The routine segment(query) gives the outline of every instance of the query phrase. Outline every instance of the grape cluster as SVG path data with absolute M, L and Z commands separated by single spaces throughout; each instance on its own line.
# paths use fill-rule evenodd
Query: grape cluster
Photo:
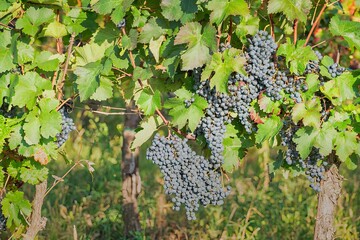
M 9 107 L 9 104 L 4 102 L 2 106 L 0 108 L 0 115 L 1 115 L 7 118 L 12 118 L 16 117 L 16 113 L 17 109 L 14 107 Z
M 313 148 L 311 152 L 304 162 L 303 160 L 299 159 L 300 166 L 306 170 L 305 173 L 307 177 L 310 182 L 310 187 L 317 192 L 321 192 L 320 184 L 321 180 L 325 179 L 325 174 L 324 176 L 325 170 L 326 165 L 327 167 L 327 162 L 323 161 L 324 157 L 320 154 L 318 149 L 317 148 Z
M 301 159 L 300 155 L 296 149 L 296 145 L 292 140 L 295 134 L 299 127 L 289 119 L 285 119 L 283 122 L 283 127 L 280 132 L 281 142 L 282 145 L 287 147 L 285 151 L 285 160 L 288 165 L 294 165 L 298 164 L 304 169 L 308 179 L 311 182 L 310 185 L 311 188 L 318 192 L 321 190 L 320 185 L 320 181 L 324 179 L 325 167 L 327 166 L 327 162 L 324 161 L 324 157 L 319 153 L 319 149 L 314 147 L 307 158 L 305 160 Z
M 283 127 L 280 132 L 281 141 L 281 145 L 283 146 L 287 146 L 287 148 L 285 151 L 285 160 L 288 165 L 292 165 L 297 163 L 296 162 L 300 159 L 300 156 L 296 149 L 296 145 L 292 140 L 296 132 L 299 128 L 296 124 L 289 119 L 285 119 L 283 122 Z
M 5 231 L 6 229 L 6 224 L 7 220 L 5 216 L 3 215 L 2 208 L 2 204 L 0 204 L 0 231 Z M 0 203 L 1 201 L 3 199 L 0 199 Z
M 230 49 L 231 47 L 232 46 L 228 43 L 220 43 L 220 45 L 219 52 L 223 52 L 227 49 Z
M 345 69 L 346 68 L 342 67 L 336 63 L 333 64 L 328 67 L 328 71 L 333 78 L 334 78 L 341 75 L 345 70 Z
M 264 81 L 270 81 L 276 72 L 273 57 L 276 51 L 277 46 L 272 37 L 265 31 L 259 31 L 258 33 L 248 40 L 250 44 L 247 50 L 247 57 L 246 55 L 247 61 L 246 70 L 248 74 L 254 77 L 254 81 L 250 82 L 256 82 L 255 87 L 259 88 L 260 87 L 264 87 Z M 256 94 L 256 92 L 253 93 Z
M 195 135 L 203 134 L 209 147 L 211 151 L 210 162 L 214 164 L 214 168 L 218 168 L 222 165 L 224 160 L 223 155 L 224 148 L 223 147 L 223 140 L 225 132 L 225 124 L 231 122 L 230 112 L 233 108 L 234 102 L 232 97 L 226 94 L 222 93 L 218 93 L 215 88 L 211 88 L 208 80 L 204 81 L 200 81 L 201 69 L 195 69 L 193 73 L 195 81 L 194 89 L 196 93 L 206 99 L 208 103 L 208 107 L 205 112 L 205 116 L 201 120 L 199 125 L 195 132 Z
M 192 98 L 190 99 L 185 99 L 184 102 L 186 108 L 189 108 L 195 100 L 196 99 Z
M 272 81 L 276 72 L 275 65 L 273 61 L 273 57 L 276 51 L 277 45 L 269 34 L 264 31 L 260 31 L 254 36 L 248 40 L 250 44 L 245 55 L 247 63 L 245 68 L 248 74 L 248 77 L 238 73 L 231 74 L 228 81 L 228 86 L 229 92 L 232 97 L 233 109 L 238 115 L 240 122 L 245 127 L 246 132 L 250 133 L 254 130 L 249 118 L 249 108 L 252 101 L 257 98 L 262 91 L 266 89 L 269 89 L 267 93 L 271 95 L 275 95 L 278 99 L 278 89 L 276 81 Z
M 312 61 L 314 60 L 310 60 L 306 67 L 305 72 L 306 74 L 313 73 L 319 73 L 320 71 L 319 63 L 322 59 L 323 57 L 319 51 L 315 51 L 316 57 L 317 55 L 318 60 Z
M 62 129 L 60 133 L 56 135 L 57 141 L 58 148 L 59 147 L 61 147 L 66 141 L 69 137 L 70 132 L 76 129 L 75 125 L 72 118 L 70 118 L 67 111 L 67 107 L 64 107 L 59 110 L 62 118 Z
M 187 144 L 187 139 L 182 139 L 176 136 L 162 137 L 157 134 L 154 138 L 152 144 L 147 150 L 146 155 L 147 159 L 152 160 L 160 169 L 164 177 L 164 182 L 165 193 L 172 196 L 172 201 L 174 204 L 173 209 L 179 211 L 181 204 L 185 205 L 186 215 L 189 220 L 196 220 L 195 213 L 201 205 L 205 206 L 209 204 L 216 205 L 223 205 L 223 200 L 230 192 L 230 188 L 224 189 L 221 182 L 221 174 L 218 170 L 214 169 L 214 165 L 202 156 L 196 154 Z
M 126 21 L 124 17 L 117 25 L 116 23 L 116 27 L 120 29 L 125 27 L 126 25 Z
M 252 124 L 250 121 L 250 115 L 249 110 L 252 100 L 256 98 L 258 94 L 254 94 L 255 88 L 251 82 L 253 79 L 252 75 L 248 77 L 237 73 L 230 76 L 228 82 L 228 90 L 232 97 L 233 107 L 233 111 L 237 113 L 240 122 L 245 128 L 246 132 L 251 133 L 252 131 Z

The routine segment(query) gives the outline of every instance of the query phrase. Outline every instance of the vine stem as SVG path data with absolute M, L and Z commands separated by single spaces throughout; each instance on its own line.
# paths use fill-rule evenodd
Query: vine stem
M 218 50 L 220 46 L 221 32 L 222 24 L 220 24 L 217 29 L 217 36 L 216 34 L 217 40 L 217 48 Z
M 67 58 L 64 67 L 63 73 L 60 81 L 57 88 L 58 88 L 59 93 L 58 94 L 58 99 L 61 100 L 64 94 L 63 93 L 62 89 L 64 85 L 66 76 L 67 74 L 70 60 L 73 46 L 75 37 L 75 33 L 76 32 L 72 33 L 69 44 L 67 54 Z
M 56 109 L 57 111 L 63 107 L 67 102 L 77 97 L 78 95 L 79 94 L 75 94 L 74 96 L 67 99 L 60 104 Z
M 4 186 L 0 192 L 0 198 L 5 191 L 6 193 L 6 187 L 9 181 L 10 177 L 9 173 L 5 182 Z
M 190 140 L 195 140 L 195 136 L 191 135 L 193 134 L 188 134 L 184 133 L 179 129 L 175 128 L 171 128 L 179 134 L 185 137 Z M 169 126 L 170 123 L 165 117 L 160 110 L 156 108 L 155 110 L 156 112 L 160 117 L 166 126 Z M 129 57 L 132 65 L 135 70 L 135 68 L 136 66 L 134 57 L 131 50 L 128 50 L 129 54 Z M 137 79 L 138 82 L 142 89 L 143 88 L 144 88 L 143 84 L 140 79 Z M 125 28 L 122 28 L 122 32 L 125 37 L 127 34 Z
M 295 19 L 294 21 L 293 28 L 294 34 L 294 38 L 293 42 L 294 40 L 294 44 L 295 46 L 297 41 L 298 35 L 298 19 Z
M 232 24 L 233 22 L 231 17 L 230 16 L 229 27 L 227 41 L 227 43 L 230 44 L 232 36 Z
M 77 161 L 60 179 L 62 179 L 60 180 L 55 179 L 54 183 L 52 185 L 46 192 L 44 196 L 45 197 L 47 196 L 52 189 L 56 186 L 57 186 L 58 183 L 62 182 L 61 180 L 63 180 L 75 167 L 81 163 L 81 161 Z
M 273 18 L 272 14 L 269 14 L 270 29 L 272 38 L 275 40 L 274 25 Z
M 319 13 L 315 21 L 312 25 L 312 27 L 309 33 L 308 34 L 308 35 L 304 44 L 305 47 L 308 43 L 315 29 L 321 18 L 321 17 L 327 6 L 328 1 L 326 1 Z

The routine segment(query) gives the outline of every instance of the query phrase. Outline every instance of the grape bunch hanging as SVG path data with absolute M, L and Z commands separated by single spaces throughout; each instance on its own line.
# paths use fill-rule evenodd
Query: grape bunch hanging
M 60 133 L 56 135 L 57 143 L 58 147 L 60 148 L 67 140 L 68 139 L 71 132 L 76 129 L 75 125 L 72 118 L 70 117 L 67 111 L 67 107 L 65 106 L 59 110 L 62 118 L 62 124 L 61 122 L 62 128 L 62 129 Z
M 223 199 L 229 194 L 229 189 L 225 190 L 221 187 L 221 166 L 224 162 L 223 151 L 224 151 L 223 142 L 226 130 L 226 125 L 234 121 L 239 121 L 248 135 L 257 130 L 257 128 L 250 116 L 250 108 L 254 100 L 258 99 L 261 94 L 265 94 L 273 101 L 281 100 L 287 96 L 296 103 L 302 102 L 301 93 L 307 91 L 308 87 L 305 82 L 305 78 L 291 73 L 286 67 L 280 67 L 281 59 L 276 57 L 277 45 L 269 34 L 265 31 L 259 31 L 256 35 L 247 40 L 249 44 L 243 54 L 246 59 L 245 69 L 248 76 L 238 73 L 232 73 L 228 79 L 228 94 L 218 92 L 215 87 L 211 88 L 209 80 L 201 81 L 202 68 L 194 69 L 192 75 L 194 79 L 194 93 L 206 99 L 208 106 L 195 132 L 195 136 L 203 136 L 211 153 L 209 159 L 198 155 L 187 145 L 186 140 L 181 140 L 178 136 L 161 137 L 157 134 L 147 152 L 147 157 L 159 166 L 164 178 L 165 193 L 173 197 L 174 209 L 179 211 L 181 204 L 185 205 L 187 216 L 190 220 L 195 219 L 195 213 L 201 204 L 205 206 L 209 204 L 217 205 L 223 203 Z M 305 159 L 301 159 L 300 155 L 296 149 L 296 145 L 293 141 L 296 132 L 300 127 L 289 118 L 284 121 L 283 127 L 280 133 L 281 142 L 284 147 L 284 160 L 288 166 L 296 166 L 303 169 L 310 182 L 309 186 L 319 193 L 320 189 L 320 183 L 325 177 L 327 163 L 317 149 L 313 148 L 309 156 Z M 322 55 L 316 51 L 317 60 L 310 61 L 305 70 L 305 75 L 312 73 L 319 74 Z M 329 74 L 333 77 L 340 75 L 346 70 L 336 63 L 328 67 Z M 220 44 L 220 53 L 230 48 L 231 44 Z M 184 104 L 188 107 L 192 104 L 193 100 L 184 100 Z M 320 76 L 321 85 L 326 80 Z M 232 113 L 236 113 L 236 118 Z M 326 120 L 324 112 L 324 122 Z

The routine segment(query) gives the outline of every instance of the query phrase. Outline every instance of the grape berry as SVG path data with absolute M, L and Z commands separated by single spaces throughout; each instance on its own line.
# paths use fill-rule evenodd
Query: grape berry
M 60 112 L 62 119 L 62 129 L 60 133 L 56 135 L 57 140 L 57 144 L 59 148 L 64 144 L 69 137 L 70 132 L 76 129 L 75 125 L 72 118 L 70 118 L 67 111 L 67 107 L 65 106 L 58 111 Z
M 176 136 L 162 137 L 157 134 L 154 138 L 152 144 L 148 149 L 146 155 L 147 159 L 152 160 L 160 169 L 164 177 L 164 183 L 165 193 L 172 196 L 172 201 L 174 205 L 173 209 L 179 211 L 182 204 L 185 205 L 186 215 L 189 220 L 196 220 L 195 213 L 201 204 L 205 206 L 209 204 L 216 205 L 223 205 L 223 199 L 230 193 L 230 188 L 224 189 L 221 182 L 221 173 L 206 159 L 202 156 L 196 154 L 187 144 L 187 139 L 183 140 Z

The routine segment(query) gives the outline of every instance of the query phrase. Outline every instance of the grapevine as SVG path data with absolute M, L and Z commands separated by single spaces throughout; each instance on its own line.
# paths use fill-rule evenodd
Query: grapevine
M 41 211 L 35 207 L 42 206 L 45 196 L 62 180 L 54 175 L 48 164 L 63 158 L 70 162 L 75 155 L 65 143 L 76 129 L 75 122 L 82 122 L 73 146 L 80 146 L 77 158 L 83 158 L 81 141 L 101 142 L 89 137 L 90 130 L 101 130 L 118 141 L 122 157 L 121 162 L 123 217 L 126 239 L 134 232 L 141 232 L 137 200 L 141 190 L 139 155 L 144 155 L 142 146 L 148 146 L 145 157 L 159 168 L 163 178 L 164 191 L 171 201 L 173 210 L 178 211 L 183 207 L 188 220 L 196 220 L 198 211 L 203 207 L 221 208 L 232 191 L 228 181 L 238 175 L 232 175 L 249 152 L 265 155 L 258 158 L 266 180 L 275 174 L 305 178 L 313 193 L 320 197 L 315 236 L 325 232 L 334 237 L 333 222 L 322 217 L 327 214 L 324 202 L 331 195 L 331 220 L 341 191 L 340 168 L 356 169 L 360 153 L 360 78 L 359 69 L 360 29 L 358 4 L 353 1 L 270 0 L 265 1 L 228 0 L 172 1 L 115 1 L 101 0 L 83 1 L 5 0 L 0 5 L 0 190 L 4 195 L 0 205 L 0 230 L 14 238 L 34 239 L 45 226 L 32 222 L 41 218 Z M 243 233 L 235 238 L 244 239 L 257 228 L 249 223 L 248 216 L 245 221 Z M 109 118 L 116 126 L 114 131 L 101 121 Z M 27 189 L 39 189 L 43 186 L 42 193 L 28 194 Z M 56 182 L 49 189 L 45 189 L 52 175 Z M 77 163 L 86 162 L 90 171 L 95 170 L 88 161 L 77 159 Z M 75 120 L 69 114 L 74 108 L 77 112 Z

